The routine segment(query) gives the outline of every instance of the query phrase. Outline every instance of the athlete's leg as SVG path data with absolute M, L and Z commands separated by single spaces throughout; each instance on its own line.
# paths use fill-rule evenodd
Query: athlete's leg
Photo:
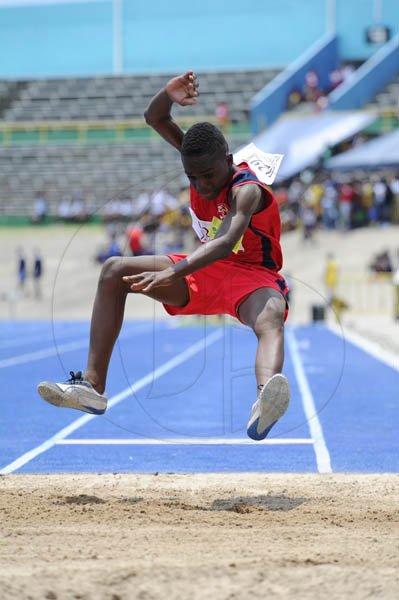
M 254 440 L 261 440 L 266 437 L 274 425 L 283 415 L 287 409 L 289 404 L 290 393 L 288 381 L 281 373 L 284 357 L 284 323 L 285 301 L 282 295 L 272 288 L 260 288 L 251 294 L 242 304 L 239 310 L 239 315 L 243 322 L 252 328 L 258 339 L 255 366 L 255 370 L 258 387 L 258 397 L 252 407 L 250 418 L 247 427 L 247 435 Z
M 119 334 L 122 325 L 127 294 L 131 292 L 129 283 L 124 283 L 122 276 L 138 274 L 145 271 L 159 271 L 171 266 L 171 260 L 166 256 L 142 256 L 140 257 L 116 257 L 108 259 L 104 264 L 101 273 L 93 308 L 90 335 L 90 344 L 87 368 L 84 374 L 84 379 L 90 382 L 98 393 L 103 393 L 105 386 L 108 367 L 114 345 Z M 189 300 L 188 286 L 185 280 L 181 279 L 169 287 L 163 287 L 146 295 L 159 301 L 176 306 L 184 306 Z
M 258 342 L 255 363 L 255 370 L 257 385 L 262 385 L 273 375 L 281 372 L 283 366 L 284 356 L 284 327 L 285 301 L 282 294 L 272 288 L 263 287 L 255 291 L 243 302 L 239 308 L 239 315 L 241 320 L 252 329 L 257 337 Z

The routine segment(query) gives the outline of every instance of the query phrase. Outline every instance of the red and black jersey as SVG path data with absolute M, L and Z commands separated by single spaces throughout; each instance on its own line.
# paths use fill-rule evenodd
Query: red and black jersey
M 247 163 L 240 163 L 229 184 L 221 191 L 215 200 L 206 200 L 190 185 L 190 192 L 191 214 L 193 222 L 193 227 L 203 244 L 210 239 L 209 232 L 211 223 L 214 217 L 223 220 L 230 209 L 229 199 L 232 190 L 242 185 L 255 184 L 265 190 L 266 207 L 252 216 L 237 253 L 231 252 L 226 260 L 248 265 L 261 266 L 274 271 L 279 271 L 282 267 L 282 255 L 280 243 L 281 222 L 277 202 L 268 187 L 258 179 L 254 172 L 250 169 Z

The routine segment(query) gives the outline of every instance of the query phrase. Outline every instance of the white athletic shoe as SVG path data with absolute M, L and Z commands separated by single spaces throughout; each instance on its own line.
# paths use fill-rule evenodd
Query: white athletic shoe
M 71 378 L 64 383 L 57 383 L 45 381 L 40 383 L 37 388 L 38 392 L 43 399 L 56 406 L 61 407 L 71 408 L 97 415 L 103 414 L 107 407 L 107 397 L 96 392 L 90 383 L 82 379 L 82 374 L 79 370 L 76 374 L 72 371 L 70 371 Z
M 290 390 L 287 378 L 281 374 L 276 374 L 270 378 L 260 391 L 257 399 L 252 408 L 250 419 L 247 426 L 247 435 L 254 440 L 263 440 L 268 434 L 274 425 L 284 414 L 288 408 L 290 397 Z

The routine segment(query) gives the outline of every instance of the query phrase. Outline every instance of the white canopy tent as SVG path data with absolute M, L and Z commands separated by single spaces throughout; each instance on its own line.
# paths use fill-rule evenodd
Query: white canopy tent
M 399 129 L 391 132 L 334 157 L 327 162 L 326 167 L 331 170 L 348 170 L 360 168 L 365 169 L 376 169 L 386 167 L 399 167 Z
M 269 153 L 283 154 L 284 156 L 277 178 L 280 180 L 288 178 L 316 163 L 328 148 L 354 136 L 376 119 L 375 115 L 360 111 L 347 111 L 343 112 L 327 111 L 320 114 L 291 116 L 285 117 L 253 139 L 254 144 L 263 151 Z

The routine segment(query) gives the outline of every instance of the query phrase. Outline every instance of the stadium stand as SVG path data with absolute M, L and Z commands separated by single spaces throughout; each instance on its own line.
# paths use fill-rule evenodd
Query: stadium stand
M 17 82 L 5 80 L 1 81 L 0 79 L 0 116 L 5 112 L 10 105 L 14 102 L 25 85 L 24 83 Z
M 178 152 L 162 142 L 143 141 L 143 142 L 72 144 L 16 144 L 9 146 L 0 146 L 0 214 L 26 215 L 32 204 L 33 195 L 36 190 L 45 190 L 51 214 L 55 214 L 59 201 L 77 191 L 90 194 L 94 202 L 94 211 L 99 211 L 108 199 L 128 194 L 133 200 L 143 191 L 150 192 L 165 187 L 176 194 L 183 186 L 185 181 Z M 234 144 L 238 146 L 247 140 L 234 138 Z
M 398 110 L 399 106 L 399 73 L 395 79 L 384 87 L 375 97 L 373 101 L 368 103 L 366 107 L 368 109 L 377 109 L 384 110 L 393 108 Z
M 141 118 L 149 100 L 171 75 L 153 76 L 98 77 L 90 78 L 48 79 L 26 82 L 15 101 L 2 112 L 1 117 L 8 121 L 36 121 L 56 119 L 64 120 Z M 247 119 L 249 102 L 252 96 L 272 79 L 278 71 L 274 70 L 256 70 L 254 71 L 222 72 L 204 73 L 200 75 L 201 85 L 201 103 L 195 107 L 191 114 L 214 114 L 216 104 L 221 101 L 226 101 L 229 106 L 231 120 L 237 122 Z M 182 114 L 181 110 L 177 110 L 175 114 Z
M 150 98 L 168 79 L 169 75 L 48 79 L 14 83 L 0 82 L 0 117 L 9 134 L 8 139 L 3 131 L 0 147 L 0 214 L 28 215 L 35 190 L 44 190 L 49 204 L 50 214 L 55 214 L 60 200 L 74 190 L 87 191 L 94 199 L 94 210 L 99 210 L 109 198 L 127 189 L 133 198 L 143 192 L 167 185 L 171 192 L 177 192 L 182 186 L 180 159 L 177 153 L 148 132 L 147 139 L 114 140 L 100 139 L 87 142 L 71 138 L 67 143 L 53 136 L 51 144 L 43 134 L 50 123 L 58 123 L 79 130 L 95 129 L 102 123 L 116 128 L 131 119 L 134 127 L 145 127 L 143 114 Z M 255 70 L 251 71 L 210 72 L 199 74 L 201 101 L 190 109 L 177 107 L 174 113 L 177 119 L 215 119 L 215 108 L 222 100 L 228 103 L 231 123 L 248 123 L 249 102 L 254 93 L 274 77 L 277 70 Z M 233 149 L 248 140 L 249 127 L 246 135 L 230 140 Z M 37 140 L 28 141 L 24 127 L 32 133 L 37 125 Z M 19 141 L 15 142 L 12 134 L 13 128 L 20 134 Z

